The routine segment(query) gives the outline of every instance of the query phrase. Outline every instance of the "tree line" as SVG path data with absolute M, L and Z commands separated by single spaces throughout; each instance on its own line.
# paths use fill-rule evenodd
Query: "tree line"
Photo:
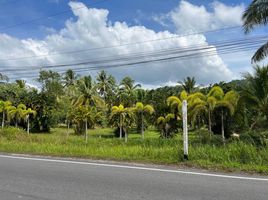
M 172 87 L 167 86 L 154 89 L 144 89 L 130 77 L 125 77 L 118 84 L 113 76 L 104 71 L 100 71 L 94 79 L 90 75 L 80 76 L 72 70 L 68 70 L 62 75 L 54 71 L 41 71 L 37 80 L 39 87 L 35 88 L 28 86 L 24 80 L 18 80 L 9 84 L 7 77 L 2 75 L 2 81 L 0 85 L 0 110 L 3 129 L 5 124 L 23 128 L 30 132 L 49 132 L 50 128 L 59 124 L 66 124 L 68 135 L 70 127 L 74 129 L 76 134 L 85 134 L 85 139 L 88 140 L 88 130 L 97 127 L 114 127 L 116 136 L 123 138 L 127 141 L 127 136 L 130 129 L 135 129 L 144 139 L 144 130 L 150 126 L 158 129 L 161 137 L 166 138 L 172 137 L 182 129 L 182 115 L 181 108 L 183 99 L 188 101 L 188 111 L 189 129 L 194 130 L 206 129 L 210 136 L 220 135 L 223 141 L 232 134 L 254 129 L 267 129 L 268 115 L 268 66 L 256 66 L 253 74 L 245 74 L 244 79 L 232 81 L 228 83 L 222 82 L 207 86 L 198 86 L 194 77 L 187 77 L 176 86 Z

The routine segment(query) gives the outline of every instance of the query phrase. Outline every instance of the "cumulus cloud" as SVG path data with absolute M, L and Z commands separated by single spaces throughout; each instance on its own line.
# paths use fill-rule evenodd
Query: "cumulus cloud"
M 75 2 L 70 2 L 69 4 L 77 20 L 71 19 L 66 21 L 65 28 L 57 32 L 52 33 L 42 40 L 36 40 L 30 39 L 21 40 L 4 34 L 0 34 L 0 66 L 25 66 L 29 65 L 40 66 L 67 63 L 74 63 L 78 61 L 89 60 L 95 60 L 101 57 L 117 57 L 123 54 L 131 54 L 141 52 L 156 51 L 171 48 L 185 48 L 196 45 L 209 46 L 204 35 L 193 35 L 186 37 L 177 37 L 176 39 L 160 40 L 163 38 L 168 38 L 177 36 L 179 35 L 166 31 L 157 32 L 142 26 L 130 26 L 125 22 L 110 22 L 108 18 L 109 10 L 103 9 L 87 8 L 83 3 Z M 204 57 L 200 57 L 189 59 L 180 59 L 171 61 L 136 65 L 129 67 L 112 68 L 107 71 L 111 73 L 119 80 L 125 76 L 130 76 L 140 83 L 150 85 L 160 85 L 181 80 L 187 76 L 195 76 L 200 84 L 207 84 L 222 80 L 226 81 L 231 79 L 233 74 L 218 55 L 215 47 L 214 50 L 215 56 Z M 82 49 L 96 48 L 107 46 L 118 46 L 117 48 L 110 48 L 91 51 L 85 51 L 73 54 L 60 54 L 60 52 L 73 51 L 78 51 Z M 204 7 L 196 7 L 196 12 L 205 16 L 201 19 L 206 21 L 206 11 Z M 7 72 L 11 77 L 18 78 L 25 76 L 25 73 L 17 72 Z M 16 60 L 7 60 L 8 58 L 17 57 L 24 57 L 39 56 L 42 55 L 47 55 L 42 57 Z M 219 14 L 219 18 L 223 24 L 228 17 Z M 159 40 L 154 42 L 141 43 L 140 42 L 150 40 Z M 119 46 L 120 44 L 138 43 L 133 45 Z M 31 75 L 37 74 L 38 70 L 30 72 Z M 182 4 L 188 6 L 189 8 L 189 3 L 183 1 Z M 223 5 L 219 3 L 216 3 L 218 8 Z M 77 7 L 81 8 L 83 5 L 85 9 L 76 9 Z M 72 66 L 73 70 L 77 69 L 77 66 Z M 95 67 L 104 67 L 97 65 Z M 71 67 L 66 67 L 65 70 Z
M 233 6 L 229 6 L 222 3 L 218 1 L 214 1 L 211 5 L 211 11 L 208 10 L 204 5 L 200 5 L 200 6 L 192 4 L 188 1 L 182 0 L 177 7 L 173 9 L 173 10 L 166 14 L 155 15 L 152 19 L 164 26 L 171 20 L 174 24 L 178 33 L 185 33 L 210 30 L 230 26 L 242 25 L 241 17 L 245 8 L 244 4 Z

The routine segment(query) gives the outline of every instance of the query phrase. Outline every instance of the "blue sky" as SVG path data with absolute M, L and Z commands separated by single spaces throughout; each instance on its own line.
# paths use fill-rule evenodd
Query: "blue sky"
M 65 21 L 73 16 L 72 11 L 48 18 L 45 17 L 64 11 L 71 9 L 68 5 L 69 0 L 0 0 L 0 31 L 20 38 L 26 38 L 30 37 L 39 39 L 47 35 L 47 33 L 43 27 L 50 27 L 58 30 L 64 27 Z M 113 21 L 125 21 L 131 25 L 141 24 L 156 31 L 160 31 L 166 29 L 159 24 L 153 21 L 150 17 L 155 14 L 166 13 L 168 12 L 178 5 L 178 0 L 118 0 L 82 0 L 78 2 L 83 2 L 87 5 L 91 5 L 96 8 L 104 8 L 109 10 L 109 20 Z M 192 1 L 194 0 L 188 1 L 196 5 L 205 5 L 209 11 L 211 7 L 210 5 L 213 1 L 206 0 Z M 227 1 L 220 1 L 228 5 L 236 5 L 242 3 L 246 5 L 251 1 L 231 0 Z M 10 28 L 7 27 L 25 22 L 26 21 L 39 18 L 45 18 L 30 23 Z M 171 26 L 168 29 L 172 30 L 175 28 Z
M 251 1 L 233 0 L 210 1 L 206 0 L 201 1 L 193 0 L 183 1 L 175 0 L 85 0 L 73 1 L 72 8 L 69 0 L 0 0 L 0 58 L 12 58 L 28 56 L 38 56 L 55 52 L 66 51 L 74 49 L 79 50 L 89 46 L 96 47 L 147 40 L 151 38 L 158 38 L 186 34 L 190 32 L 197 32 L 226 27 L 241 26 L 241 14 Z M 139 66 L 131 70 L 111 70 L 110 72 L 119 79 L 127 75 L 131 75 L 140 83 L 151 86 L 172 84 L 186 76 L 197 76 L 197 80 L 203 84 L 207 84 L 222 80 L 228 81 L 232 79 L 241 78 L 241 73 L 251 70 L 250 58 L 255 50 L 249 52 L 239 52 L 235 54 L 222 55 L 218 54 L 215 58 L 202 59 L 173 62 L 160 64 L 154 68 L 154 76 L 147 76 L 148 66 Z M 193 45 L 200 42 L 205 45 L 228 40 L 266 34 L 267 28 L 258 29 L 249 35 L 245 36 L 241 27 L 236 29 L 202 34 L 195 37 L 182 39 L 176 44 L 171 43 L 139 47 L 138 49 L 144 49 L 159 50 L 159 48 L 177 46 L 182 44 Z M 47 65 L 75 61 L 76 57 L 59 57 L 48 57 L 37 60 L 26 60 L 22 62 L 12 62 L 0 59 L 0 71 L 9 66 Z M 115 52 L 103 51 L 102 54 L 111 56 L 118 55 L 124 52 L 132 53 L 138 50 L 134 48 L 117 49 Z M 96 57 L 97 54 L 79 55 L 81 58 Z M 89 8 L 73 9 L 82 5 Z M 46 17 L 60 12 L 65 13 L 50 17 Z M 109 14 L 106 22 L 106 10 Z M 167 71 L 166 66 L 171 66 Z M 96 8 L 95 12 L 91 7 Z M 94 20 L 99 22 L 94 24 Z M 86 13 L 87 18 L 83 17 Z

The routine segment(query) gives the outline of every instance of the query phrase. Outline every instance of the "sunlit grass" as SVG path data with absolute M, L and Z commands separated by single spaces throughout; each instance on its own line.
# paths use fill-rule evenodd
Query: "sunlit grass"
M 0 152 L 19 153 L 58 156 L 116 160 L 163 164 L 181 164 L 191 166 L 196 166 L 211 169 L 222 169 L 230 171 L 239 171 L 256 172 L 268 174 L 268 148 L 258 148 L 252 145 L 241 142 L 233 142 L 222 145 L 204 144 L 200 143 L 195 133 L 190 133 L 189 138 L 190 143 L 189 150 L 189 161 L 183 161 L 183 146 L 181 133 L 172 139 L 163 139 L 159 137 L 159 133 L 155 130 L 147 130 L 145 133 L 145 140 L 143 141 L 140 134 L 136 134 L 134 130 L 130 133 L 128 142 L 126 143 L 118 138 L 113 137 L 113 129 L 108 128 L 100 129 L 88 130 L 89 136 L 88 143 L 85 143 L 84 136 L 78 136 L 71 132 L 67 136 L 67 129 L 63 128 L 58 128 L 52 129 L 51 133 L 47 134 L 31 134 L 28 136 L 26 132 L 14 128 L 10 128 L 0 131 Z

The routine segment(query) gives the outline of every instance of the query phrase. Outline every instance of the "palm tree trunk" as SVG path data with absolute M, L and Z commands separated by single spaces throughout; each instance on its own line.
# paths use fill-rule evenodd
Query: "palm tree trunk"
M 223 143 L 225 141 L 225 137 L 224 128 L 224 114 L 222 109 L 221 114 L 221 127 L 222 137 Z
M 144 141 L 144 120 L 143 122 L 144 118 L 143 113 L 141 114 L 142 122 L 142 127 L 141 125 L 142 133 L 142 138 Z
M 85 121 L 85 139 L 87 144 L 88 139 L 87 130 L 88 129 L 87 126 L 87 118 Z
M 15 122 L 15 127 L 18 128 L 18 121 L 16 117 Z
M 211 134 L 211 114 L 209 109 L 208 114 L 208 125 L 209 131 Z
M 4 111 L 3 110 L 2 117 L 2 130 L 4 127 L 5 115 Z
M 120 123 L 119 121 L 120 125 L 120 131 L 119 129 L 120 133 L 120 139 L 122 139 L 122 118 L 120 114 Z
M 27 122 L 27 134 L 29 135 L 30 124 L 30 120 L 28 115 L 27 119 L 28 117 Z
M 67 136 L 68 138 L 69 134 L 70 123 L 68 119 L 67 124 Z
M 125 141 L 126 143 L 128 139 L 127 130 L 128 129 L 125 129 Z

